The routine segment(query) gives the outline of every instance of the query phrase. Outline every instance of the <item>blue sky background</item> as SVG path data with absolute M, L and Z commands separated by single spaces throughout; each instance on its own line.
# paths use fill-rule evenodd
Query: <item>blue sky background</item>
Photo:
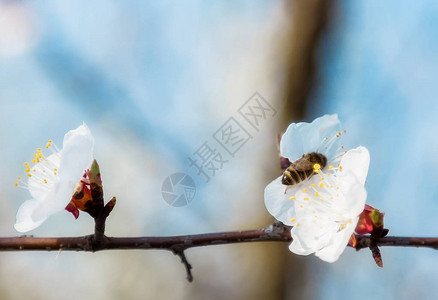
M 275 118 L 258 132 L 252 131 L 253 138 L 211 183 L 204 184 L 186 161 L 231 116 L 238 116 L 237 109 L 257 90 L 281 112 L 282 103 L 279 98 L 281 61 L 275 54 L 280 32 L 287 22 L 281 2 L 253 1 L 224 2 L 220 1 L 186 1 L 183 6 L 173 1 L 156 2 L 78 1 L 0 2 L 0 25 L 9 22 L 0 33 L 0 137 L 3 141 L 0 153 L 4 159 L 0 175 L 0 236 L 12 236 L 15 213 L 21 203 L 29 197 L 26 190 L 13 189 L 15 178 L 24 172 L 22 164 L 35 150 L 52 138 L 60 147 L 64 133 L 86 121 L 96 138 L 96 158 L 100 161 L 107 197 L 118 196 L 118 204 L 106 226 L 110 235 L 168 235 L 253 228 L 266 225 L 269 220 L 262 198 L 266 178 L 254 173 L 254 164 L 265 170 L 277 163 L 265 159 L 275 156 L 274 134 L 278 131 Z M 437 114 L 438 42 L 436 31 L 438 23 L 438 5 L 433 1 L 339 1 L 334 12 L 331 33 L 322 41 L 318 57 L 321 68 L 308 110 L 308 121 L 325 113 L 338 113 L 348 133 L 350 146 L 365 145 L 371 152 L 371 165 L 367 182 L 368 202 L 386 212 L 385 221 L 391 235 L 410 236 L 437 236 L 438 195 L 436 171 L 438 164 Z M 118 253 L 118 260 L 114 260 L 114 253 L 90 254 L 62 253 L 57 260 L 54 253 L 9 253 L 0 255 L 0 292 L 13 300 L 28 292 L 40 299 L 55 299 L 63 295 L 106 297 L 108 288 L 113 298 L 129 295 L 133 299 L 153 294 L 171 299 L 204 298 L 219 290 L 231 299 L 239 294 L 234 288 L 243 286 L 247 272 L 263 274 L 263 265 L 254 266 L 242 260 L 247 253 L 232 246 L 193 250 L 196 283 L 190 286 L 182 280 L 185 275 L 176 258 L 166 253 L 146 252 Z M 438 273 L 437 252 L 429 249 L 388 248 L 382 249 L 384 269 L 375 267 L 369 251 L 347 249 L 338 262 L 329 265 L 312 256 L 303 258 L 311 264 L 309 283 L 317 299 L 361 298 L 388 299 L 433 299 Z M 169 206 L 161 199 L 160 189 L 165 176 L 178 171 L 186 172 L 193 176 L 198 186 L 197 196 L 189 206 L 177 209 Z M 93 224 L 83 213 L 77 222 L 66 212 L 52 217 L 32 233 L 37 236 L 87 235 Z M 88 283 L 79 290 L 67 283 L 71 274 L 88 282 L 99 276 L 99 290 Z M 145 278 L 141 287 L 131 288 L 138 278 Z M 175 283 L 170 291 L 163 278 Z M 50 284 L 60 287 L 47 293 Z M 6 38 L 11 31 L 13 38 Z

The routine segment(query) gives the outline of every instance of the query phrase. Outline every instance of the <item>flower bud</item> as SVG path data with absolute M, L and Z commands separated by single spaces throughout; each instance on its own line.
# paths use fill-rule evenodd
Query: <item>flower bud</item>
M 385 214 L 376 209 L 369 205 L 365 205 L 363 212 L 359 216 L 359 220 L 355 230 L 356 234 L 363 234 L 381 232 L 384 226 L 384 216 Z
M 102 183 L 100 171 L 99 166 L 96 160 L 93 160 L 93 162 L 89 171 L 87 171 L 87 175 L 89 179 L 90 183 L 90 185 L 94 185 L 98 187 L 102 187 Z

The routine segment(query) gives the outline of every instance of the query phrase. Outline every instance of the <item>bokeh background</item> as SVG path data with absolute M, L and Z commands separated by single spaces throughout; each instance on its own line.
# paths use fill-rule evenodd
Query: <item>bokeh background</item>
M 107 223 L 107 234 L 112 236 L 173 235 L 249 229 L 267 226 L 273 221 L 263 205 L 263 188 L 280 173 L 274 136 L 293 121 L 309 120 L 326 113 L 337 113 L 348 131 L 346 145 L 369 147 L 371 163 L 367 184 L 368 202 L 386 212 L 385 221 L 393 236 L 438 236 L 437 224 L 438 108 L 436 79 L 438 75 L 438 3 L 434 0 L 408 1 L 339 1 L 307 0 L 283 1 L 92 1 L 0 1 L 0 129 L 2 166 L 0 170 L 0 237 L 19 235 L 13 228 L 16 210 L 29 196 L 28 191 L 14 188 L 15 177 L 24 175 L 23 162 L 28 161 L 35 150 L 51 139 L 61 146 L 64 133 L 86 121 L 96 139 L 95 156 L 100 163 L 106 198 L 117 197 L 118 202 Z M 13 252 L 0 254 L 0 299 L 7 299 L 253 299 L 435 299 L 438 285 L 438 253 L 430 249 L 382 248 L 384 269 L 376 267 L 368 250 L 356 252 L 349 247 L 335 264 L 324 263 L 313 256 L 299 257 L 289 252 L 285 243 L 257 243 L 190 249 L 186 254 L 194 269 L 194 283 L 188 283 L 178 257 L 163 251 L 111 251 L 96 253 Z M 186 160 L 206 141 L 214 145 L 213 134 L 230 117 L 238 117 L 238 109 L 254 92 L 259 92 L 278 112 L 257 131 L 251 130 L 252 139 L 207 183 Z M 92 219 L 83 213 L 76 221 L 67 211 L 53 216 L 31 234 L 38 236 L 73 236 L 90 234 L 93 229 Z M 197 195 L 188 206 L 177 208 L 168 205 L 161 196 L 161 187 L 165 177 L 176 172 L 186 172 L 196 181 Z

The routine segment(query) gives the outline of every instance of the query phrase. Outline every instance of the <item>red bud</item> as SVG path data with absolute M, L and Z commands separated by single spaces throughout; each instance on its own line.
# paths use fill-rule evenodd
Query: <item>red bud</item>
M 359 216 L 359 220 L 355 230 L 356 234 L 365 234 L 374 232 L 382 230 L 384 225 L 384 213 L 382 213 L 378 210 L 369 205 L 365 205 L 363 212 Z

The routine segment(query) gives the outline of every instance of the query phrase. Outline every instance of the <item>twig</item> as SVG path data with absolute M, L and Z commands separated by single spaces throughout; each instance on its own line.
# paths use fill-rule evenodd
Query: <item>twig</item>
M 187 275 L 187 280 L 190 282 L 194 281 L 193 280 L 193 276 L 191 271 L 192 267 L 187 260 L 183 249 L 179 248 L 175 248 L 173 251 L 174 254 L 179 256 L 181 259 L 181 261 L 185 267 Z

